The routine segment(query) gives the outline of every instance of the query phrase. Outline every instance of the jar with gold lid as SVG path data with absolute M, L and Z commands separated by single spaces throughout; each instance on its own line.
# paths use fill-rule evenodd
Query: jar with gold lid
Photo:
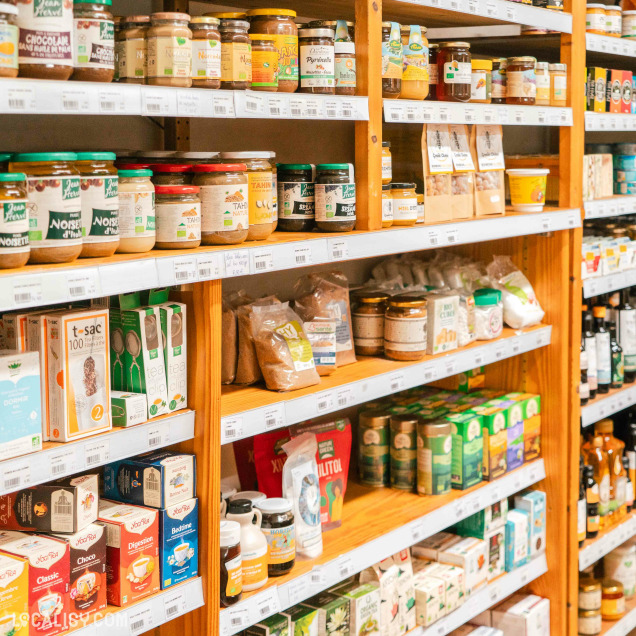
M 587 576 L 579 579 L 578 606 L 579 610 L 600 610 L 602 601 L 602 594 L 601 583 L 599 580 Z
M 508 58 L 508 65 L 506 70 L 507 82 L 507 88 L 506 103 L 516 105 L 535 105 L 537 88 L 536 85 L 536 58 L 529 56 Z
M 471 99 L 471 84 L 472 74 L 470 44 L 466 42 L 440 42 L 437 57 L 438 72 L 437 99 L 441 101 L 467 102 Z
M 390 141 L 382 141 L 382 154 L 381 158 L 382 174 L 382 185 L 390 184 L 392 177 L 392 166 L 391 143 Z
M 590 3 L 586 5 L 586 32 L 604 35 L 606 34 L 606 25 L 607 21 L 606 12 L 606 5 L 599 3 Z
M 219 30 L 220 19 L 209 16 L 196 16 L 191 18 L 190 27 L 192 34 L 192 86 L 201 88 L 216 89 L 220 88 L 221 80 L 221 36 Z
M 550 86 L 550 105 L 557 107 L 565 107 L 567 103 L 567 65 L 562 63 L 549 64 Z
M 601 610 L 583 610 L 579 609 L 578 616 L 578 636 L 598 636 L 602 630 L 602 619 Z
M 386 292 L 361 290 L 352 294 L 352 327 L 355 352 L 360 355 L 381 355 L 383 351 L 384 339 L 384 328 L 386 305 L 389 296 Z
M 384 352 L 387 357 L 396 360 L 407 361 L 418 360 L 426 356 L 427 332 L 427 304 L 425 295 L 416 293 L 393 296 L 387 302 L 387 309 L 385 315 L 384 338 Z
M 550 81 L 549 64 L 546 62 L 537 62 L 535 66 L 536 88 L 536 93 L 535 104 L 547 106 L 550 105 Z
M 416 224 L 417 220 L 417 196 L 415 190 L 415 183 L 391 183 L 391 192 L 393 208 L 393 225 L 398 226 L 412 226 Z
M 625 604 L 624 589 L 621 583 L 612 579 L 604 579 L 602 582 L 602 595 L 601 612 L 603 620 L 612 621 L 622 618 L 625 614 L 626 609 Z

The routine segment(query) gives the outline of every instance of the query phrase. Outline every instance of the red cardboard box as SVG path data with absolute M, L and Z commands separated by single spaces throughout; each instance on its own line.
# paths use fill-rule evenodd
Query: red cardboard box
M 632 90 L 632 71 L 622 71 L 622 106 L 621 113 L 631 114 Z
M 607 69 L 606 92 L 606 112 L 613 113 L 622 113 L 622 93 L 623 71 L 612 69 Z

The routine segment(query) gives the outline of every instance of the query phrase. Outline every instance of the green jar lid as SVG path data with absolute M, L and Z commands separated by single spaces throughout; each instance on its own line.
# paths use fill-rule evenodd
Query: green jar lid
M 116 161 L 116 154 L 112 152 L 77 152 L 76 155 L 76 161 Z
M 112 4 L 112 0 L 74 0 L 74 5 L 81 4 L 99 4 L 111 6 Z
M 280 163 L 276 165 L 278 170 L 306 170 L 308 171 L 312 169 L 311 164 L 286 164 Z
M 118 177 L 152 177 L 153 173 L 151 170 L 144 169 L 132 170 L 124 170 L 118 170 Z
M 19 153 L 13 156 L 13 162 L 45 162 L 68 161 L 75 161 L 77 157 L 76 153 L 70 152 L 50 152 L 46 153 Z
M 19 172 L 14 173 L 0 173 L 0 182 L 5 182 L 26 181 L 26 174 Z
M 13 153 L 0 153 L 0 162 L 5 162 L 9 160 L 13 155 Z
M 349 170 L 350 165 L 346 163 L 331 163 L 329 164 L 319 164 L 316 166 L 317 170 Z
M 484 306 L 498 304 L 501 300 L 501 291 L 491 288 L 483 288 L 476 290 L 473 294 L 476 306 Z

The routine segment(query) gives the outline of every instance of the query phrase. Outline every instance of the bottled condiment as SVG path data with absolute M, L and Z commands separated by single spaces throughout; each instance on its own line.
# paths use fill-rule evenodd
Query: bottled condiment
M 356 222 L 356 190 L 352 164 L 319 164 L 316 168 L 315 202 L 316 226 L 320 230 L 328 232 L 340 232 L 353 230 Z
M 625 499 L 626 507 L 626 513 L 630 513 L 634 506 L 634 484 L 631 480 L 629 459 L 627 455 L 623 455 L 621 459 L 625 473 L 626 477 L 626 495 Z
M 18 8 L 9 2 L 0 2 L 0 77 L 15 78 L 18 74 L 18 42 L 19 38 L 18 19 Z
M 594 479 L 598 485 L 599 499 L 598 509 L 599 519 L 599 527 L 601 530 L 605 529 L 609 526 L 610 514 L 610 471 L 608 457 L 607 453 L 603 449 L 603 439 L 599 436 L 595 436 L 591 441 L 591 446 L 586 458 L 586 462 L 593 468 L 594 474 Z
M 119 41 L 116 45 L 116 55 L 118 62 L 118 74 L 120 82 L 144 84 L 148 75 L 147 55 L 147 33 L 150 26 L 150 16 L 144 15 L 134 15 L 123 18 L 120 28 L 120 36 Z
M 388 99 L 395 99 L 400 96 L 403 70 L 402 62 L 403 52 L 403 48 L 400 31 L 400 25 L 395 22 L 382 22 L 382 97 Z
M 390 298 L 387 303 L 387 310 L 385 316 L 384 343 L 384 352 L 388 358 L 405 361 L 417 360 L 423 358 L 426 353 L 427 331 L 427 320 L 426 297 L 417 295 L 398 295 Z
M 266 538 L 269 550 L 268 555 L 268 576 L 280 576 L 285 574 L 293 568 L 295 561 L 295 526 L 291 502 L 284 498 L 269 498 L 257 502 L 256 506 L 262 513 L 261 529 Z
M 466 102 L 470 100 L 471 92 L 471 63 L 470 44 L 466 42 L 446 42 L 440 43 L 437 57 L 438 73 L 437 100 L 443 101 Z
M 278 228 L 282 231 L 311 231 L 315 224 L 315 195 L 314 172 L 312 164 L 278 164 L 278 177 L 277 181 L 278 195 Z
M 251 90 L 277 92 L 278 90 L 278 51 L 275 45 L 275 35 L 249 34 L 252 54 L 252 75 Z
M 382 187 L 382 195 L 381 199 L 382 203 L 382 227 L 384 228 L 393 226 L 393 202 L 390 184 L 384 184 Z
M 431 43 L 429 46 L 429 93 L 426 99 L 429 100 L 437 100 L 437 89 L 439 74 L 437 62 L 437 58 L 439 50 L 439 45 L 436 43 Z
M 558 63 L 549 65 L 550 83 L 550 106 L 565 107 L 567 103 L 567 68 L 566 64 Z
M 625 613 L 625 599 L 622 584 L 614 580 L 606 578 L 602 582 L 602 599 L 601 612 L 603 620 L 612 621 L 620 619 Z
M 74 41 L 73 62 L 74 66 L 73 79 L 84 81 L 111 82 L 114 76 L 114 22 L 110 7 L 113 0 L 74 0 Z
M 507 58 L 499 58 L 493 60 L 491 89 L 492 91 L 492 97 L 491 102 L 494 104 L 502 104 L 506 103 L 507 89 L 507 78 L 506 74 L 507 64 L 508 63 Z
M 509 58 L 506 72 L 507 82 L 506 84 L 507 88 L 506 103 L 517 105 L 534 105 L 536 100 L 536 77 L 535 66 L 537 61 L 535 57 L 525 56 Z
M 382 185 L 390 184 L 392 179 L 392 167 L 391 142 L 389 141 L 382 141 L 382 157 L 381 161 L 382 173 Z
M 0 269 L 23 267 L 28 261 L 30 252 L 29 243 L 29 224 L 26 175 L 22 173 L 0 173 L 0 208 L 2 213 L 0 217 Z
M 578 605 L 579 610 L 600 610 L 601 606 L 602 598 L 601 582 L 591 577 L 581 577 L 579 580 Z
M 577 536 L 580 549 L 583 546 L 586 536 L 587 510 L 586 497 L 583 476 L 583 457 L 580 455 L 579 470 L 579 495 L 577 503 Z
M 482 59 L 471 59 L 471 96 L 470 101 L 476 103 L 491 103 L 492 97 L 492 60 Z
M 246 165 L 241 163 L 231 164 L 200 164 L 193 166 L 194 177 L 193 183 L 200 187 L 201 211 L 201 229 L 202 245 L 225 245 L 241 243 L 247 239 L 249 225 L 248 178 Z
M 216 89 L 220 88 L 221 82 L 221 36 L 219 30 L 220 19 L 209 16 L 197 16 L 192 18 L 189 26 L 192 33 L 192 86 L 201 88 Z
M 417 492 L 422 495 L 441 495 L 449 493 L 451 489 L 451 469 L 452 447 L 451 424 L 446 421 L 429 421 L 418 423 L 417 432 L 418 437 L 417 444 Z
M 335 63 L 334 32 L 330 29 L 301 29 L 298 34 L 299 44 L 300 87 L 299 92 L 319 94 L 335 94 Z
M 636 11 L 633 10 L 629 11 L 622 11 L 622 38 L 631 38 L 636 37 Z
M 583 466 L 583 479 L 586 495 L 586 539 L 594 539 L 598 534 L 600 526 L 599 505 L 599 486 L 594 477 L 594 468 L 587 464 Z
M 241 546 L 240 548 L 241 528 L 239 523 L 235 521 L 221 520 L 220 525 L 220 602 L 223 607 L 229 607 L 241 600 L 243 586 Z
M 594 610 L 583 610 L 579 609 L 578 616 L 578 636 L 596 636 L 602 633 L 602 617 L 600 609 Z
M 604 419 L 595 423 L 594 427 L 595 435 L 601 438 L 603 443 L 602 449 L 606 453 L 608 466 L 610 484 L 609 493 L 609 516 L 615 518 L 610 521 L 615 521 L 619 516 L 619 509 L 624 505 L 625 495 L 625 487 L 626 475 L 621 460 L 625 446 L 624 442 L 616 438 L 613 434 L 613 421 L 610 419 Z
M 403 68 L 400 98 L 404 99 L 423 100 L 428 96 L 429 89 L 428 56 L 428 42 L 426 35 L 427 29 L 418 25 L 402 25 L 401 30 L 401 36 L 403 48 Z
M 335 41 L 334 45 L 335 61 L 335 91 L 336 95 L 346 95 L 351 96 L 355 95 L 357 78 L 355 44 L 350 33 L 350 26 L 353 23 L 348 23 L 342 20 L 338 20 L 335 29 Z
M 606 5 L 598 3 L 586 4 L 586 32 L 599 34 L 604 36 L 606 32 Z
M 418 415 L 410 414 L 393 414 L 390 420 L 390 477 L 391 487 L 402 490 L 415 491 L 417 477 L 417 428 L 422 419 Z
M 191 17 L 186 13 L 166 12 L 160 12 L 151 14 L 151 26 L 147 33 L 148 76 L 147 83 L 153 85 L 188 87 L 192 86 L 192 33 L 188 26 Z
M 355 352 L 360 355 L 382 355 L 384 342 L 384 328 L 386 305 L 389 295 L 383 292 L 362 290 L 352 294 L 352 327 Z
M 611 383 L 611 354 L 610 337 L 605 325 L 606 310 L 605 306 L 593 306 L 594 326 L 596 349 L 597 376 L 598 388 L 598 393 L 604 394 L 608 393 Z
M 141 253 L 149 251 L 154 247 L 156 238 L 155 223 L 155 188 L 151 181 L 152 171 L 147 169 L 127 169 L 119 171 L 119 225 L 120 241 L 117 251 L 121 253 Z
M 156 201 L 156 247 L 162 249 L 177 249 L 198 247 L 201 243 L 201 204 L 199 196 L 199 187 L 195 185 L 155 185 Z
M 535 66 L 536 84 L 536 95 L 535 104 L 539 105 L 550 106 L 550 81 L 549 64 L 546 62 L 537 62 Z
M 391 415 L 386 411 L 379 409 L 370 409 L 360 413 L 358 423 L 358 462 L 360 483 L 367 486 L 378 487 L 388 487 L 390 483 L 390 463 L 389 448 L 391 435 L 390 430 Z
M 417 221 L 417 196 L 415 190 L 415 183 L 391 183 L 391 190 L 392 200 L 393 222 L 393 226 L 413 226 Z
M 172 164 L 168 163 L 160 163 L 158 164 L 151 164 L 149 168 L 153 171 L 152 181 L 155 186 L 160 185 L 186 185 L 191 182 L 192 174 L 192 168 L 191 164 L 177 163 Z
M 232 14 L 218 14 L 221 19 L 219 30 L 221 35 L 221 89 L 232 90 L 245 90 L 251 87 L 252 73 L 251 43 L 248 34 L 249 22 L 244 19 L 236 18 L 224 18 L 223 15 L 234 15 Z

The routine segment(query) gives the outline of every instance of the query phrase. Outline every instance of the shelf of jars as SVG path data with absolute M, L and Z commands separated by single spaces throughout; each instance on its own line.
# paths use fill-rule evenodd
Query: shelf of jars
M 585 279 L 583 282 L 583 298 L 589 298 L 636 285 L 636 268 L 611 274 Z
M 636 514 L 631 514 L 622 522 L 602 533 L 594 539 L 586 540 L 583 546 L 579 551 L 579 571 L 583 571 L 632 537 L 636 534 Z
M 610 389 L 609 394 L 598 394 L 597 397 L 581 407 L 581 423 L 582 427 L 588 427 L 606 417 L 608 417 L 629 407 L 636 404 L 636 385 L 626 385 L 620 389 Z
M 632 195 L 617 195 L 610 198 L 584 202 L 585 219 L 603 218 L 617 216 L 632 214 L 636 213 L 636 196 Z

